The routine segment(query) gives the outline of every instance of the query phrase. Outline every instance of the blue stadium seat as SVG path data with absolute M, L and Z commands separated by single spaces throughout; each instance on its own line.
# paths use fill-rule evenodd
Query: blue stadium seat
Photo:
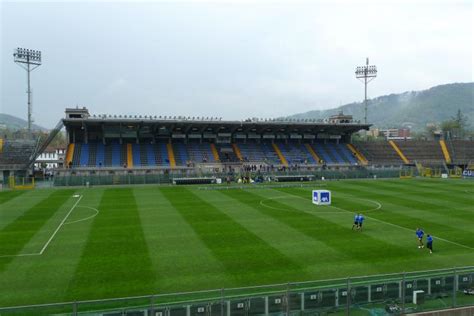
M 105 147 L 102 143 L 98 143 L 97 146 L 96 164 L 96 166 L 105 166 Z
M 136 167 L 138 167 L 142 165 L 141 160 L 140 148 L 140 144 L 138 144 L 134 143 L 133 145 L 132 143 L 132 151 L 133 165 Z
M 80 159 L 79 163 L 81 167 L 85 167 L 88 166 L 89 158 L 89 144 L 82 144 L 81 148 Z
M 156 144 L 146 144 L 147 161 L 149 166 L 154 166 L 157 164 L 156 161 L 155 152 L 154 154 L 153 146 Z
M 121 145 L 117 143 L 113 143 L 112 146 L 112 166 L 117 167 L 117 166 L 121 166 Z

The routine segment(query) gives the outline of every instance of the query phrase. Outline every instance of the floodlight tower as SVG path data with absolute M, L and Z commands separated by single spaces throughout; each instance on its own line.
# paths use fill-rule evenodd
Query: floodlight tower
M 30 81 L 30 73 L 35 69 L 41 65 L 41 51 L 22 48 L 16 48 L 13 55 L 14 57 L 14 62 L 23 68 L 27 71 L 27 79 L 28 111 L 28 132 L 31 132 L 32 118 L 31 90 Z
M 364 66 L 357 67 L 355 72 L 356 76 L 356 78 L 363 82 L 365 87 L 365 97 L 364 101 L 365 107 L 365 112 L 364 121 L 366 125 L 367 123 L 367 87 L 368 83 L 374 79 L 377 75 L 377 68 L 374 64 L 369 66 L 369 58 L 367 58 L 366 61 L 366 65 Z

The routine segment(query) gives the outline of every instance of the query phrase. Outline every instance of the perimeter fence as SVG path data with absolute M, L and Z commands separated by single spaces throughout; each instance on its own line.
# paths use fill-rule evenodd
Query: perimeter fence
M 118 175 L 117 174 L 105 175 L 69 175 L 55 176 L 50 185 L 59 186 L 114 185 L 153 184 L 169 184 L 173 182 L 173 179 L 182 177 L 191 178 L 216 178 L 225 179 L 230 176 L 235 181 L 241 174 L 215 173 L 183 174 L 138 174 L 130 173 Z M 323 178 L 328 180 L 349 179 L 398 178 L 400 175 L 400 169 L 358 169 L 354 170 L 330 170 L 308 171 L 266 172 L 268 173 L 254 173 L 250 175 L 252 178 L 259 177 L 265 182 L 274 181 L 276 177 L 291 176 L 296 178 L 292 181 L 297 181 L 305 176 L 312 176 L 315 180 L 319 180 Z
M 257 315 L 280 316 L 313 315 L 398 315 L 463 307 L 474 307 L 474 266 L 456 268 L 405 273 L 292 283 L 242 288 L 222 289 L 194 292 L 155 295 L 114 299 L 0 308 L 0 315 L 62 315 L 115 316 L 123 315 L 132 316 L 234 316 Z

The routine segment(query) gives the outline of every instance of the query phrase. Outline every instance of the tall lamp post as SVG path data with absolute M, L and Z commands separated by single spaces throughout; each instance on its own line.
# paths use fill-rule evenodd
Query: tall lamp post
M 374 79 L 377 75 L 377 67 L 374 65 L 369 65 L 369 58 L 367 58 L 366 61 L 366 65 L 364 66 L 357 67 L 355 72 L 357 80 L 358 79 L 364 83 L 365 89 L 365 97 L 364 102 L 365 106 L 364 123 L 367 124 L 367 87 L 368 83 Z
M 32 71 L 41 65 L 41 51 L 22 48 L 17 48 L 14 52 L 13 57 L 14 55 L 14 62 L 19 65 L 27 71 L 27 79 L 28 111 L 28 132 L 32 133 L 31 132 L 32 120 L 32 109 L 31 96 L 30 75 L 31 71 Z

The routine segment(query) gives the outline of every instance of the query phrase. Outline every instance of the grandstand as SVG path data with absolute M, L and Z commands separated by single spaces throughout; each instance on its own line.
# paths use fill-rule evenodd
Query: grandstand
M 11 177 L 21 178 L 25 179 L 26 178 L 31 177 L 34 163 L 39 156 L 47 147 L 57 134 L 62 129 L 63 125 L 62 120 L 46 135 L 38 135 L 32 134 L 18 138 L 12 139 L 5 137 L 0 139 L 0 184 L 4 184 L 10 182 Z
M 352 134 L 360 130 L 368 130 L 370 125 L 354 121 L 350 116 L 339 114 L 331 117 L 327 120 L 286 120 L 270 119 L 266 120 L 250 119 L 242 121 L 225 121 L 215 118 L 170 117 L 106 115 L 91 115 L 87 108 L 68 108 L 63 123 L 66 128 L 68 142 L 65 169 L 59 171 L 61 175 L 94 173 L 95 174 L 136 173 L 193 172 L 200 169 L 223 171 L 231 167 L 235 170 L 243 170 L 248 166 L 257 166 L 266 170 L 280 170 L 305 168 L 305 170 L 334 169 L 346 169 L 366 167 L 375 168 L 400 168 L 404 166 L 424 166 L 446 170 L 457 165 L 467 165 L 473 158 L 473 141 L 429 141 L 413 140 L 365 141 L 351 142 Z
M 415 140 L 364 141 L 351 142 L 352 134 L 360 130 L 368 130 L 370 126 L 353 120 L 350 116 L 339 114 L 324 120 L 269 119 L 265 120 L 251 119 L 240 121 L 229 121 L 213 118 L 101 115 L 91 115 L 87 108 L 67 108 L 65 116 L 44 140 L 14 140 L 2 139 L 0 145 L 0 168 L 3 172 L 3 183 L 7 183 L 7 178 L 12 175 L 26 176 L 32 163 L 64 125 L 66 129 L 68 143 L 64 166 L 56 171 L 57 176 L 92 175 L 163 174 L 183 174 L 191 176 L 203 172 L 219 172 L 304 170 L 308 172 L 326 170 L 396 169 L 416 166 L 419 171 L 427 168 L 448 173 L 458 168 L 465 169 L 474 162 L 474 141 L 466 140 L 427 141 Z
M 296 166 L 318 167 L 325 166 L 357 166 L 362 162 L 349 146 L 352 133 L 363 129 L 367 129 L 371 126 L 351 120 L 338 121 L 336 116 L 329 121 L 301 120 L 266 120 L 224 121 L 220 119 L 208 118 L 204 119 L 179 117 L 167 118 L 144 116 L 90 115 L 87 108 L 66 109 L 66 117 L 63 121 L 66 128 L 68 143 L 68 151 L 65 164 L 69 172 L 94 170 L 94 172 L 118 170 L 146 170 L 150 171 L 185 170 L 204 166 L 223 169 L 228 165 L 239 166 L 250 164 L 269 166 L 283 169 Z
M 2 139 L 1 141 L 2 147 L 0 151 L 0 169 L 19 170 L 24 169 L 25 165 L 28 164 L 29 160 L 31 156 L 35 152 L 37 141 L 28 139 L 16 140 Z

